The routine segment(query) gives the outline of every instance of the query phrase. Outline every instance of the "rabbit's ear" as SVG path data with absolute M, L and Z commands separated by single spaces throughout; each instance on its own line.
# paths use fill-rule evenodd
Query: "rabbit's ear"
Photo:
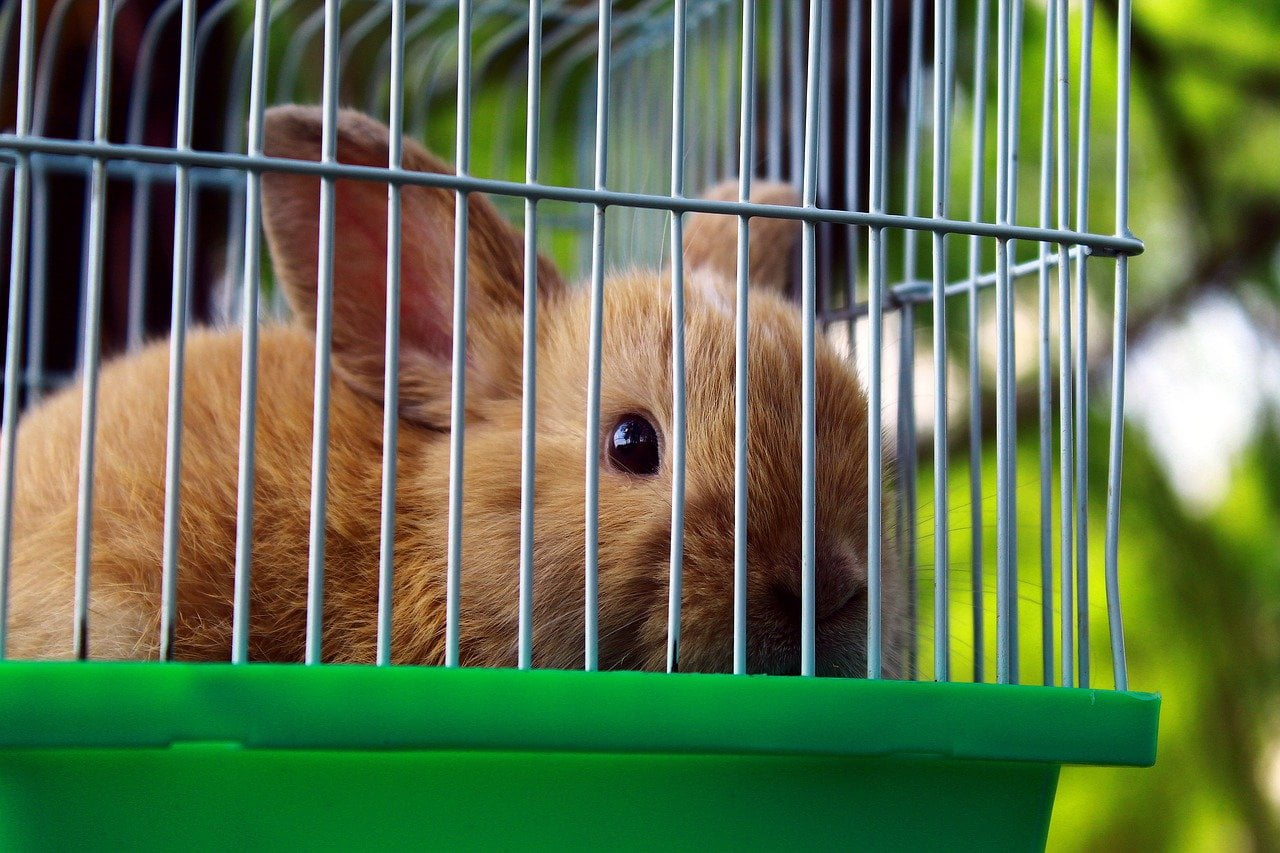
M 799 220 L 753 217 L 749 224 L 749 282 L 752 288 L 766 288 L 785 294 L 790 292 L 795 253 L 798 249 L 802 227 Z M 738 264 L 738 216 L 719 214 L 696 213 L 687 216 L 684 232 L 685 262 L 690 269 L 708 271 L 731 281 L 736 280 Z M 782 182 L 754 182 L 751 193 L 752 203 L 798 206 L 801 198 L 791 186 Z M 720 183 L 703 194 L 707 200 L 736 201 L 739 196 L 738 182 L 734 180 Z
M 440 401 L 431 398 L 442 389 L 447 399 L 447 370 L 452 358 L 455 192 L 405 183 L 401 192 L 401 411 L 405 417 L 433 421 Z M 335 185 L 334 219 L 332 352 L 334 369 L 357 390 L 381 401 L 383 385 L 386 290 L 388 186 L 379 180 L 341 179 Z M 314 175 L 270 171 L 263 175 L 263 217 L 277 278 L 299 320 L 315 328 L 317 293 L 320 179 Z M 489 356 L 479 350 L 497 343 L 487 331 L 502 324 L 503 315 L 519 316 L 523 302 L 523 241 L 484 197 L 471 193 L 468 205 L 468 356 Z M 268 156 L 313 161 L 321 160 L 322 111 L 313 107 L 287 106 L 270 109 L 266 114 L 264 151 Z M 384 125 L 360 113 L 343 110 L 337 122 L 337 160 L 344 164 L 385 168 L 389 161 L 389 131 Z M 403 141 L 402 164 L 405 170 L 449 174 L 452 169 L 409 139 Z M 541 256 L 538 263 L 539 295 L 545 299 L 564 288 L 557 270 Z

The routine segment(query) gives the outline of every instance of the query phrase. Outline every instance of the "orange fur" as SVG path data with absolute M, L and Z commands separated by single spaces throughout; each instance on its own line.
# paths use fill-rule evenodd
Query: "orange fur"
M 749 282 L 752 288 L 769 288 L 785 293 L 788 276 L 800 238 L 802 226 L 799 220 L 755 217 L 749 221 L 749 245 L 757 248 L 749 254 Z M 736 216 L 703 214 L 689 217 L 684 233 L 685 261 L 692 267 L 698 267 L 713 271 L 730 280 L 736 280 L 738 259 L 736 249 L 740 218 Z M 766 182 L 753 182 L 750 198 L 753 203 L 792 206 L 798 206 L 799 198 L 792 187 L 785 184 Z M 704 198 L 720 201 L 737 201 L 740 195 L 738 181 L 725 181 L 704 193 Z
M 612 276 L 605 288 L 600 501 L 600 663 L 605 668 L 658 669 L 664 667 L 671 499 L 671 307 L 668 275 L 636 271 Z M 520 238 L 479 195 L 470 197 L 470 217 L 461 648 L 462 664 L 510 666 L 516 662 L 521 405 L 522 251 Z M 293 175 L 264 175 L 264 215 L 277 273 L 303 323 L 263 328 L 260 339 L 250 649 L 252 659 L 292 661 L 304 653 L 313 389 L 317 179 Z M 338 183 L 323 657 L 334 662 L 374 659 L 380 494 L 385 186 L 342 180 Z M 396 661 L 439 664 L 444 658 L 449 386 L 452 287 L 453 193 L 406 186 L 403 322 L 393 648 Z M 681 669 L 716 672 L 732 667 L 734 289 L 735 245 L 711 217 L 693 216 L 687 246 L 688 464 Z M 168 351 L 157 345 L 103 369 L 93 522 L 90 648 L 93 657 L 153 658 L 157 655 Z M 778 293 L 777 239 L 751 241 L 749 448 L 749 669 L 792 673 L 798 669 L 800 520 L 800 318 Z M 584 482 L 588 299 L 539 262 L 534 662 L 539 667 L 577 667 L 583 662 Z M 236 331 L 196 330 L 188 337 L 180 522 L 177 657 L 214 661 L 229 657 L 235 541 L 240 335 Z M 70 655 L 80 394 L 71 387 L 26 415 L 19 433 L 10 649 L 16 658 Z M 860 675 L 865 662 L 866 402 L 850 367 L 822 340 L 817 351 L 818 666 L 823 674 Z M 613 469 L 602 450 L 615 422 L 630 411 L 647 415 L 663 437 L 662 468 L 647 479 Z M 271 111 L 266 128 L 269 152 L 317 160 L 319 110 L 290 107 Z M 357 113 L 341 114 L 339 159 L 371 165 L 386 161 L 386 129 Z M 902 577 L 890 559 L 885 565 L 886 670 L 897 673 L 908 633 Z M 405 167 L 446 172 L 441 162 L 406 140 Z

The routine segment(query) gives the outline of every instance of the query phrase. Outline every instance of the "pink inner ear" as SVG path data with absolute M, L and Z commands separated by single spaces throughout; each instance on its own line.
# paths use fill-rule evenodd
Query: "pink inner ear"
M 339 181 L 335 217 L 335 253 L 334 336 L 348 341 L 351 346 L 380 350 L 385 331 L 387 233 L 387 203 L 383 185 Z M 402 352 L 415 351 L 446 362 L 452 354 L 452 239 L 442 229 L 433 233 L 426 227 L 422 200 L 402 195 L 400 339 Z
M 452 299 L 445 300 L 438 297 L 422 282 L 414 279 L 402 261 L 401 284 L 401 348 L 408 346 L 427 353 L 441 360 L 449 360 L 452 356 Z

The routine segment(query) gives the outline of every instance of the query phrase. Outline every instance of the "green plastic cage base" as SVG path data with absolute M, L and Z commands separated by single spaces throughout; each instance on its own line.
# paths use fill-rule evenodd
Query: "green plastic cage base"
M 718 675 L 266 665 L 11 662 L 0 664 L 0 849 L 127 848 L 671 848 L 920 847 L 1034 849 L 1044 846 L 1059 769 L 1063 764 L 1149 765 L 1154 762 L 1160 697 L 1141 693 L 1040 687 Z

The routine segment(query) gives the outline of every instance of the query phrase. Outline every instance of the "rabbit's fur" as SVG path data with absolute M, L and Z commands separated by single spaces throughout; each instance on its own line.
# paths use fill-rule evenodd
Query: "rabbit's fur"
M 613 275 L 605 286 L 599 514 L 600 667 L 661 670 L 665 665 L 671 500 L 671 317 L 669 273 L 634 271 Z M 469 196 L 467 369 L 460 648 L 463 665 L 512 666 L 516 662 L 522 370 L 523 242 L 482 196 Z M 381 462 L 387 189 L 382 183 L 341 180 L 337 189 L 323 659 L 372 662 L 375 651 Z M 259 344 L 250 657 L 293 662 L 303 656 L 307 577 L 319 178 L 268 172 L 263 179 L 265 223 L 275 269 L 300 321 L 262 327 Z M 444 660 L 454 203 L 451 191 L 405 185 L 393 658 L 437 665 Z M 687 490 L 680 669 L 725 672 L 732 663 L 735 216 L 686 216 Z M 801 320 L 780 294 L 799 223 L 759 219 L 752 221 L 749 390 L 749 670 L 782 673 L 799 670 Z M 168 352 L 158 343 L 102 369 L 94 498 L 89 649 L 95 658 L 155 658 L 158 648 Z M 539 668 L 583 665 L 584 475 L 589 299 L 585 289 L 568 289 L 549 262 L 539 263 L 534 661 Z M 187 343 L 175 650 L 180 659 L 226 660 L 230 647 L 236 507 L 241 338 L 238 330 L 193 330 Z M 865 672 L 867 485 L 866 400 L 851 367 L 821 338 L 817 346 L 817 550 L 818 671 L 833 676 Z M 65 390 L 27 414 L 19 431 L 10 653 L 14 658 L 70 655 L 80 398 L 79 387 Z M 629 412 L 650 418 L 662 438 L 662 468 L 651 478 L 616 470 L 603 450 L 616 421 Z M 319 160 L 321 113 L 313 108 L 281 107 L 267 113 L 268 155 Z M 387 130 L 372 119 L 344 110 L 339 121 L 338 160 L 372 167 L 387 163 Z M 883 569 L 886 672 L 897 672 L 908 633 L 901 571 L 890 558 Z M 447 173 L 442 162 L 406 140 L 404 168 Z M 791 191 L 765 183 L 756 198 L 787 203 Z

